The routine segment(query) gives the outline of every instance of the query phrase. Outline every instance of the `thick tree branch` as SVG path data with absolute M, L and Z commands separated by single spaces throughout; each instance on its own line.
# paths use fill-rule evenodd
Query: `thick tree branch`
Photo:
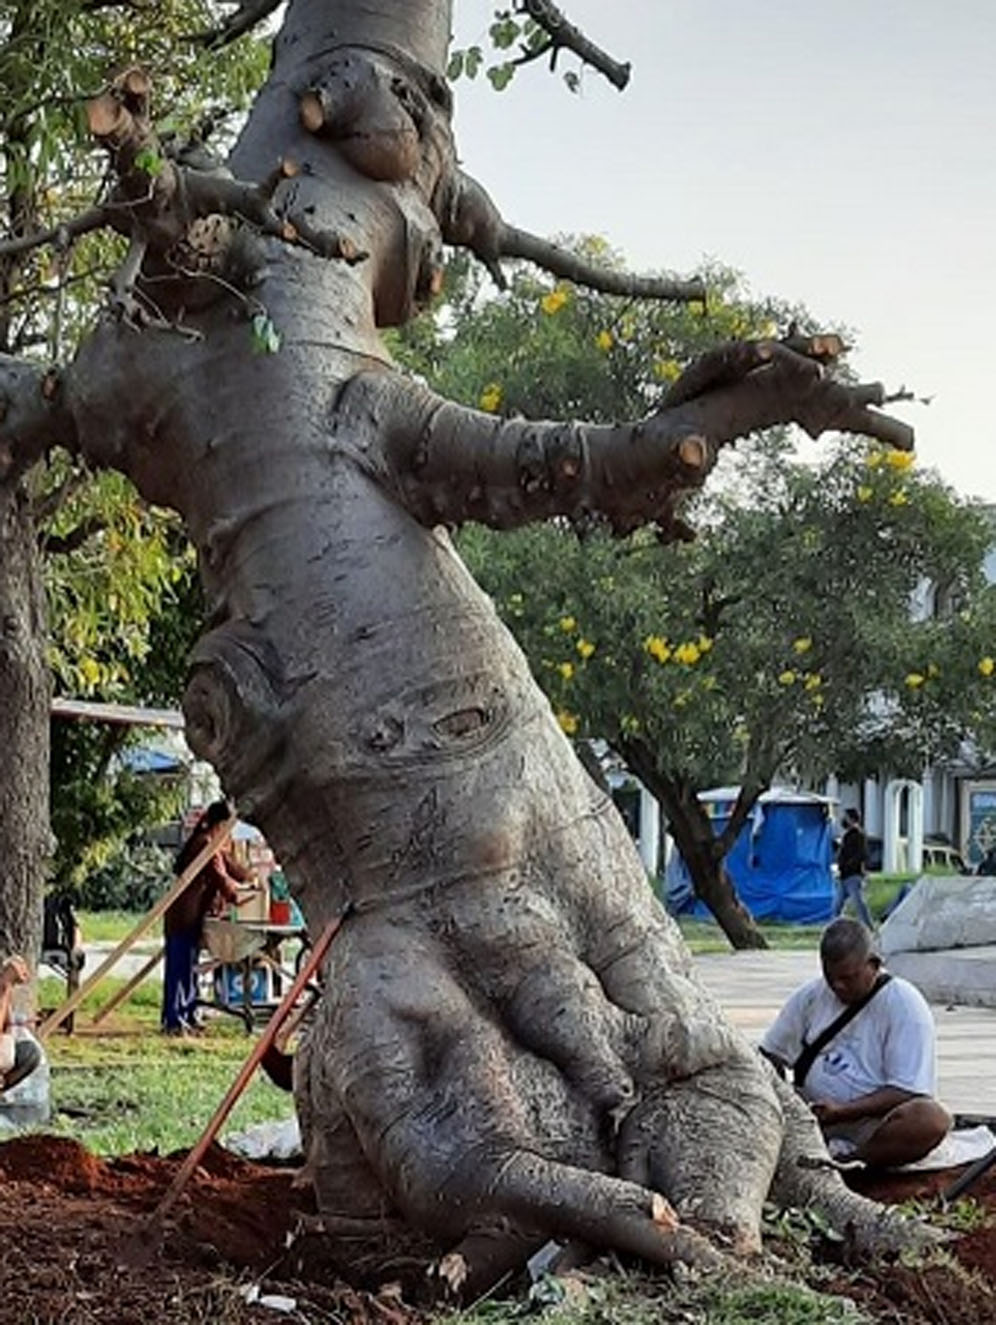
M 640 277 L 599 267 L 556 245 L 507 224 L 490 196 L 479 182 L 461 171 L 453 179 L 450 203 L 441 225 L 444 242 L 455 246 L 468 248 L 483 262 L 500 288 L 504 289 L 507 283 L 499 265 L 500 258 L 523 258 L 559 277 L 604 293 L 627 296 L 688 302 L 705 299 L 705 287 L 701 279 L 679 280 L 670 278 Z
M 707 289 L 699 277 L 686 280 L 657 277 L 643 277 L 598 267 L 585 261 L 577 255 L 546 240 L 512 226 L 505 226 L 500 255 L 511 258 L 523 258 L 558 277 L 603 293 L 642 298 L 681 302 L 704 301 Z
M 71 450 L 75 449 L 76 435 L 75 423 L 64 404 L 61 379 L 57 371 L 0 354 L 0 481 L 9 480 L 25 470 L 51 446 L 58 444 Z
M 99 229 L 109 223 L 108 211 L 103 207 L 94 207 L 76 217 L 44 230 L 0 241 L 0 257 L 18 254 L 52 243 L 59 250 L 66 250 L 73 240 L 86 233 Z
M 523 0 L 522 9 L 548 34 L 553 50 L 568 49 L 578 56 L 583 62 L 597 69 L 619 90 L 624 90 L 628 83 L 631 70 L 630 63 L 619 63 L 586 37 L 580 30 L 569 22 L 561 11 L 548 0 Z
M 246 0 L 217 28 L 197 35 L 195 40 L 209 49 L 220 49 L 230 44 L 256 27 L 278 8 L 282 0 Z
M 401 377 L 367 373 L 347 388 L 344 407 L 356 406 L 364 418 L 383 417 L 387 479 L 414 516 L 425 524 L 479 521 L 500 529 L 560 515 L 582 523 L 601 517 L 622 535 L 646 523 L 656 523 L 663 541 L 689 536 L 675 509 L 686 493 L 702 485 L 722 446 L 759 429 L 795 422 L 815 437 L 829 429 L 862 433 L 908 450 L 913 432 L 905 425 L 868 407 L 873 392 L 834 381 L 817 360 L 829 354 L 831 338 L 817 337 L 805 343 L 808 354 L 771 340 L 724 345 L 692 363 L 657 413 L 640 422 L 612 425 L 497 418 L 447 401 Z

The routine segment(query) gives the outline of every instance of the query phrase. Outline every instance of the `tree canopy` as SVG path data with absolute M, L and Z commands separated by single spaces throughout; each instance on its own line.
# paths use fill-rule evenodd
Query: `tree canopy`
M 776 430 L 728 461 L 721 481 L 687 509 L 701 536 L 662 546 L 651 529 L 617 540 L 599 528 L 556 521 L 503 535 L 468 525 L 459 546 L 523 647 L 567 734 L 609 740 L 661 801 L 707 898 L 714 857 L 689 840 L 706 826 L 695 810 L 695 793 L 715 784 L 741 783 L 743 791 L 734 822 L 716 848 L 725 854 L 756 797 L 780 774 L 815 781 L 831 774 L 919 773 L 933 759 L 955 756 L 972 736 L 985 739 L 996 708 L 989 670 L 992 600 L 981 567 L 993 533 L 985 512 L 956 498 L 934 475 L 919 472 L 910 453 L 858 442 L 831 444 L 814 458 L 800 459 L 785 432 Z M 498 413 L 534 417 L 574 415 L 610 420 L 652 405 L 683 361 L 715 340 L 805 321 L 804 311 L 748 298 L 736 276 L 714 268 L 704 275 L 717 296 L 701 311 L 641 305 L 516 274 L 507 293 L 491 298 L 457 269 L 451 295 L 428 322 L 408 330 L 401 354 L 444 392 Z M 956 612 L 916 620 L 912 605 L 935 587 Z M 613 258 L 603 240 L 580 240 L 581 252 Z

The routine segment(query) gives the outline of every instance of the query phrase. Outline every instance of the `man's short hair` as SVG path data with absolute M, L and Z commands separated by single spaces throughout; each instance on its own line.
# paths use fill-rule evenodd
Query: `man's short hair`
M 848 807 L 844 812 L 844 817 L 847 822 L 857 824 L 861 822 L 860 814 L 857 808 L 853 807 Z
M 846 917 L 840 917 L 831 923 L 823 932 L 820 942 L 820 958 L 823 965 L 832 967 L 842 960 L 853 959 L 878 959 L 873 937 L 870 931 L 859 921 Z

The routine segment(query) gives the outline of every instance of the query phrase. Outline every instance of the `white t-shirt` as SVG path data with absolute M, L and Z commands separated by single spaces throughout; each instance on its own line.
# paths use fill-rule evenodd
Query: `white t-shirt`
M 890 1085 L 922 1096 L 936 1094 L 935 1027 L 930 1009 L 920 992 L 907 981 L 894 975 L 864 1008 L 823 1048 L 807 1074 L 801 1093 L 806 1100 L 845 1103 Z M 799 1058 L 805 1043 L 811 1043 L 845 1008 L 821 976 L 794 991 L 761 1042 L 763 1048 L 791 1065 Z

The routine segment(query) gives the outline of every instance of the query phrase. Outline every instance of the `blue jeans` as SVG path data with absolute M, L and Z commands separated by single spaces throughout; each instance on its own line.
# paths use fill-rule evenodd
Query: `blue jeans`
M 874 924 L 865 900 L 863 890 L 864 880 L 861 874 L 853 874 L 842 879 L 838 879 L 836 885 L 836 902 L 834 914 L 835 918 L 840 916 L 848 900 L 852 901 L 859 920 L 870 930 L 874 930 Z
M 192 1026 L 197 1002 L 197 983 L 196 964 L 200 946 L 200 927 L 196 926 L 167 936 L 165 946 L 165 961 L 163 1003 L 161 1023 L 164 1030 L 173 1031 L 187 1029 Z

